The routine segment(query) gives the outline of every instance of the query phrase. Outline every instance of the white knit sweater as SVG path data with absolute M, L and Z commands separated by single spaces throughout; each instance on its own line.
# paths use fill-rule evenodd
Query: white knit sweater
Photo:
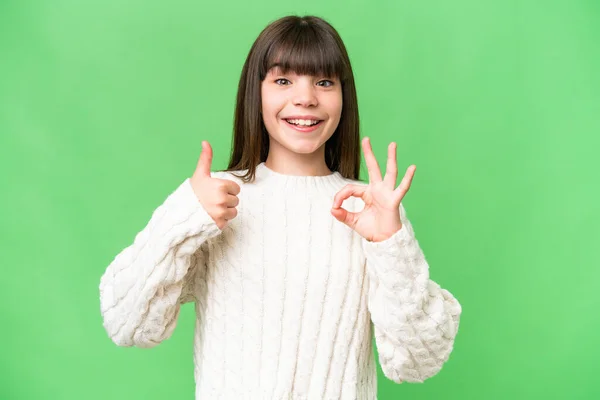
M 213 177 L 235 180 L 240 186 L 238 215 L 221 231 L 199 203 L 187 178 L 154 212 L 150 220 L 131 245 L 118 254 L 106 270 L 100 281 L 101 311 L 108 336 L 119 346 L 153 347 L 172 335 L 182 303 L 194 301 L 196 316 L 194 350 L 196 399 L 376 399 L 377 378 L 372 339 L 374 333 L 381 366 L 386 377 L 396 382 L 420 382 L 436 374 L 450 355 L 458 329 L 461 306 L 451 294 L 429 279 L 429 268 L 404 209 L 400 206 L 402 229 L 385 241 L 370 243 L 330 214 L 334 196 L 346 183 L 366 184 L 346 179 L 336 172 L 328 176 L 293 176 L 276 173 L 261 163 L 257 168 L 256 182 L 246 184 L 228 172 L 211 172 Z M 351 197 L 342 204 L 348 211 L 359 211 L 365 206 L 361 199 Z

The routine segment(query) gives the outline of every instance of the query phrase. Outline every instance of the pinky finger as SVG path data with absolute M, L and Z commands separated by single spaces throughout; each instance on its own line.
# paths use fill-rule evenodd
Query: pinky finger
M 234 219 L 237 215 L 238 213 L 236 208 L 230 207 L 229 207 L 224 214 L 224 218 L 229 221 L 230 220 Z

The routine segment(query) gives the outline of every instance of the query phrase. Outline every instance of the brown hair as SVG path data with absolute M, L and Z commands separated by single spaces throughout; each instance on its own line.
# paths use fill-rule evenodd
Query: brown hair
M 271 23 L 262 31 L 252 46 L 243 67 L 238 88 L 234 119 L 233 142 L 229 164 L 225 171 L 248 170 L 243 176 L 238 176 L 246 183 L 255 179 L 256 166 L 260 163 L 266 161 L 269 149 L 269 138 L 262 116 L 261 84 L 270 68 L 276 65 L 280 67 L 283 73 L 290 71 L 303 75 L 322 75 L 328 77 L 337 77 L 341 82 L 343 103 L 340 121 L 333 135 L 325 144 L 325 161 L 330 171 L 338 171 L 343 177 L 358 180 L 360 172 L 360 147 L 358 107 L 355 84 L 350 62 L 346 49 L 337 31 L 327 22 L 321 18 L 313 16 L 286 16 Z

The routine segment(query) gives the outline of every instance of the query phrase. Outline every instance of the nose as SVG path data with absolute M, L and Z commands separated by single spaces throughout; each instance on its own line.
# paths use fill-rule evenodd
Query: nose
M 311 106 L 315 106 L 319 103 L 316 94 L 315 89 L 311 82 L 301 82 L 296 85 L 293 97 L 293 101 L 294 105 L 302 106 L 307 107 Z

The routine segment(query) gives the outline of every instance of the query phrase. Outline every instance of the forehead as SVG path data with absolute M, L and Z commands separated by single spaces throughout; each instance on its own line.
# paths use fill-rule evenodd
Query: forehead
M 282 67 L 278 66 L 272 66 L 267 72 L 267 74 L 272 75 L 288 74 L 289 75 L 299 75 L 292 69 L 284 70 Z
M 264 79 L 267 75 L 276 73 L 287 74 L 293 74 L 301 76 L 340 77 L 344 80 L 351 75 L 347 58 L 344 48 L 340 46 L 335 33 L 323 27 L 312 26 L 308 23 L 283 29 L 273 38 L 267 39 L 257 55 L 258 69 L 260 80 Z M 280 67 L 273 71 L 273 67 Z
M 267 75 L 273 76 L 274 75 L 300 76 L 309 76 L 316 77 L 327 76 L 324 74 L 315 74 L 317 75 L 307 73 L 303 74 L 301 73 L 297 73 L 294 69 L 290 68 L 286 70 L 280 66 L 276 65 L 272 67 L 267 71 Z M 333 76 L 329 78 L 335 78 L 335 76 Z

